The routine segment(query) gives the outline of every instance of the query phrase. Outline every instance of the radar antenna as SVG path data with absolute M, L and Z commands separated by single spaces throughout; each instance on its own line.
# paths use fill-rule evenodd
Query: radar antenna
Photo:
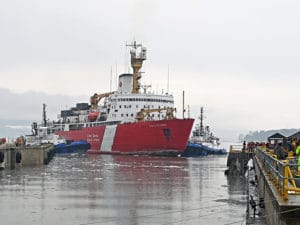
M 141 89 L 142 87 L 145 95 L 147 91 L 147 89 L 152 87 L 152 85 L 141 85 Z

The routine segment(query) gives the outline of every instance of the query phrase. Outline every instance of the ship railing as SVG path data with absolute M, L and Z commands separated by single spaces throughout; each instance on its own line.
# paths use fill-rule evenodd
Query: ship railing
M 257 147 L 255 151 L 255 157 L 260 162 L 261 168 L 276 188 L 278 192 L 283 198 L 284 200 L 288 200 L 290 195 L 300 195 L 300 177 L 297 177 L 297 172 L 298 166 L 297 161 L 295 157 L 291 156 L 291 154 L 284 160 L 278 160 L 276 155 L 272 151 Z
M 54 124 L 53 130 L 57 131 L 58 130 L 64 130 L 66 124 L 69 128 L 71 130 L 76 130 L 81 129 L 85 127 L 94 127 L 108 125 L 116 125 L 121 123 L 121 121 L 119 120 L 117 121 L 98 121 L 94 122 L 78 123 L 60 123 Z

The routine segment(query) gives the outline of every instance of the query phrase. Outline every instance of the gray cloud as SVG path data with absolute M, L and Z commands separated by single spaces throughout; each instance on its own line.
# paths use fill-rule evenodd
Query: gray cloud
M 144 80 L 160 90 L 166 89 L 167 65 L 171 68 L 170 87 L 176 98 L 179 109 L 182 89 L 186 90 L 187 102 L 191 105 L 193 116 L 197 116 L 198 108 L 203 104 L 211 113 L 211 125 L 221 130 L 228 129 L 242 130 L 297 127 L 299 107 L 297 96 L 300 68 L 299 62 L 300 56 L 299 30 L 300 24 L 300 2 L 295 0 L 282 1 L 278 0 L 257 1 L 219 0 L 204 1 L 200 0 L 175 0 L 153 1 L 140 0 L 84 1 L 78 0 L 28 1 L 15 0 L 2 2 L 0 9 L 0 87 L 10 89 L 17 93 L 5 100 L 1 100 L 3 104 L 11 104 L 19 110 L 26 110 L 18 116 L 31 119 L 40 117 L 41 106 L 43 99 L 39 97 L 35 106 L 31 101 L 26 104 L 21 102 L 33 97 L 27 91 L 42 92 L 41 96 L 47 97 L 48 105 L 54 105 L 56 113 L 63 106 L 82 95 L 88 96 L 96 92 L 106 92 L 109 88 L 110 67 L 112 66 L 115 78 L 116 64 L 118 72 L 128 71 L 128 62 L 125 43 L 135 39 L 144 43 L 148 48 L 148 60 L 144 67 Z M 12 114 L 6 109 L 2 109 L 1 116 Z M 0 94 L 6 96 L 7 92 Z

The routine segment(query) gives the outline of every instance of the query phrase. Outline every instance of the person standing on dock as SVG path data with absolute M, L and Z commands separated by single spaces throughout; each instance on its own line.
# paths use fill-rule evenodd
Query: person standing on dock
M 246 149 L 246 141 L 244 141 L 243 144 L 243 149 L 241 150 L 245 151 Z
M 297 176 L 300 177 L 300 147 L 299 145 L 296 149 L 296 155 L 298 155 L 298 169 Z

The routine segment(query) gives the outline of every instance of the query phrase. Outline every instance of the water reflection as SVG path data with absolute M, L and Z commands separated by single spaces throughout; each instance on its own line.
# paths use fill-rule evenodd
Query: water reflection
M 87 155 L 72 155 L 68 156 L 57 157 L 46 167 L 28 168 L 12 171 L 0 171 L 0 185 L 1 189 L 0 202 L 0 215 L 4 224 L 70 224 L 74 225 L 85 224 L 207 224 L 221 224 L 232 223 L 238 220 L 240 225 L 245 213 L 245 192 L 241 182 L 227 180 L 224 174 L 226 163 L 226 156 L 215 156 L 191 159 L 179 158 L 135 156 Z

